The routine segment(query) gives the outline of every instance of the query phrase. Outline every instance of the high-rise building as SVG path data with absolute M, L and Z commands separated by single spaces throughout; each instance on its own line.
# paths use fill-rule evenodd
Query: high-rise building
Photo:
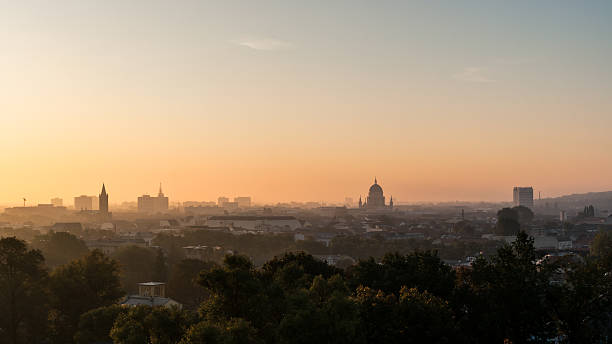
M 81 211 L 89 211 L 93 209 L 93 204 L 92 199 L 90 196 L 82 195 L 81 196 L 75 197 L 74 200 L 74 206 L 76 210 Z
M 229 202 L 229 198 L 221 196 L 219 198 L 218 196 L 218 201 L 217 205 L 220 207 L 223 207 L 225 202 L 226 203 Z
M 169 207 L 169 201 L 168 197 L 166 197 L 162 191 L 161 182 L 157 198 L 149 195 L 144 195 L 138 198 L 138 211 L 146 213 L 155 213 L 166 212 Z
M 533 187 L 514 187 L 513 192 L 513 202 L 514 206 L 524 206 L 529 208 L 533 208 L 534 204 L 533 195 Z
M 62 207 L 63 205 L 63 199 L 61 198 L 52 198 L 50 202 L 54 207 Z
M 105 189 L 105 185 L 103 184 L 101 192 L 98 199 L 99 199 L 99 211 L 101 215 L 108 215 L 109 211 L 108 206 L 108 195 Z
M 251 197 L 235 197 L 234 200 L 235 204 L 236 202 L 238 206 L 240 208 L 247 208 L 251 207 Z
M 90 210 L 99 210 L 99 200 L 98 196 L 94 195 L 95 196 L 90 196 L 92 200 L 92 209 Z

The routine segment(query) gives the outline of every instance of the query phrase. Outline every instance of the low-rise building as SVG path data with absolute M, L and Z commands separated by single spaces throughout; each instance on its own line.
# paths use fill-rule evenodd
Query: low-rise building
M 40 216 L 53 218 L 57 218 L 67 216 L 68 212 L 66 208 L 62 206 L 57 207 L 52 204 L 39 204 L 36 206 L 12 207 L 3 209 L 6 215 L 17 216 Z
M 341 255 L 337 254 L 339 255 L 313 255 L 313 257 L 319 260 L 323 261 L 332 266 L 335 266 L 338 262 L 342 261 L 346 261 L 350 263 L 351 265 L 356 263 L 355 259 L 347 255 Z
M 273 232 L 294 231 L 302 227 L 302 225 L 298 219 L 293 216 L 212 216 L 207 220 L 206 224 L 211 227 L 229 227 L 239 229 L 243 229 L 251 231 Z
M 219 246 L 209 246 L 199 245 L 197 246 L 191 246 L 183 247 L 183 251 L 186 259 L 195 259 L 205 261 L 215 261 L 219 262 L 222 261 L 226 254 L 233 254 L 233 251 L 229 250 L 225 250 Z
M 118 239 L 107 239 L 89 240 L 85 242 L 86 246 L 91 250 L 97 249 L 101 251 L 106 255 L 111 255 L 121 247 L 130 246 L 146 247 L 148 246 L 145 240 L 141 239 L 128 239 L 120 238 Z
M 139 292 L 135 295 L 129 295 L 120 303 L 124 306 L 133 307 L 143 305 L 152 307 L 159 306 L 171 308 L 174 307 L 182 308 L 182 305 L 173 299 L 166 297 L 166 284 L 162 282 L 146 282 L 144 283 L 139 283 Z

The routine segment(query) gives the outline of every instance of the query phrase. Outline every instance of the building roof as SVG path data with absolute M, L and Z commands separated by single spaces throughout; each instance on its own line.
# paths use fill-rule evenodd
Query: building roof
M 58 223 L 54 223 L 51 227 L 52 230 L 82 230 L 83 228 L 82 224 L 79 222 L 56 222 Z
M 370 193 L 375 192 L 382 192 L 382 188 L 377 184 L 373 184 L 370 188 L 369 191 Z
M 229 215 L 231 216 L 212 216 L 208 219 L 211 220 L 225 220 L 244 221 L 267 220 L 295 220 L 297 219 L 293 216 L 242 216 L 238 215 L 234 216 Z
M 161 297 L 144 296 L 136 295 L 130 295 L 120 304 L 130 306 L 146 305 L 151 307 L 158 306 L 164 306 L 169 303 L 175 303 L 177 302 L 169 298 Z
M 165 283 L 161 282 L 142 282 L 144 283 L 139 283 L 139 285 L 144 286 L 152 286 L 165 285 Z

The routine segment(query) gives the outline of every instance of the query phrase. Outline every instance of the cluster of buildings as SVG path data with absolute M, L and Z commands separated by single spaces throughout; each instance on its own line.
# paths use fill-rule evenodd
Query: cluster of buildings
M 163 213 L 168 211 L 169 205 L 169 199 L 163 194 L 161 183 L 160 183 L 158 195 L 156 197 L 146 194 L 139 197 L 137 203 L 138 208 L 138 212 L 143 213 L 147 213 L 151 214 L 156 213 Z

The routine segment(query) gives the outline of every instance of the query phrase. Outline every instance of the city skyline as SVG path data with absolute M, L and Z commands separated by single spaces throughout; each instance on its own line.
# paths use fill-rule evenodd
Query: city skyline
M 132 199 L 109 199 L 109 194 L 106 193 L 105 183 L 102 183 L 102 192 L 100 196 L 104 193 L 107 205 L 114 207 L 120 207 L 129 203 L 134 205 L 138 205 L 142 197 L 165 197 L 171 206 L 184 203 L 214 203 L 221 206 L 221 202 L 236 202 L 241 199 L 248 199 L 253 206 L 262 205 L 273 205 L 279 203 L 311 203 L 311 202 L 324 204 L 347 205 L 347 200 L 352 199 L 351 206 L 361 208 L 361 201 L 365 207 L 371 189 L 354 197 L 345 196 L 343 200 L 336 199 L 326 200 L 317 199 L 303 200 L 290 199 L 286 200 L 263 200 L 254 198 L 252 195 L 242 194 L 229 195 L 226 193 L 213 198 L 176 199 L 164 194 L 160 182 L 157 196 L 153 193 L 142 193 Z M 513 187 L 509 199 L 491 200 L 467 200 L 463 199 L 451 200 L 421 200 L 411 201 L 399 200 L 390 194 L 392 204 L 400 205 L 434 203 L 459 202 L 479 203 L 477 202 L 494 203 L 513 203 L 517 206 L 517 189 L 530 189 L 530 197 L 534 200 L 539 198 L 544 199 L 579 194 L 579 192 L 557 195 L 545 195 L 542 198 L 542 191 L 530 187 Z M 66 198 L 62 197 L 52 196 L 45 200 L 28 199 L 26 196 L 18 200 L 25 205 L 27 200 L 27 206 L 35 206 L 38 204 L 50 204 L 57 205 L 53 202 L 63 201 L 63 206 L 78 208 L 75 204 L 66 203 L 63 199 L 70 199 L 85 198 L 93 205 L 87 208 L 98 210 L 97 206 L 99 201 L 99 197 L 95 195 L 80 194 L 79 196 L 69 197 Z M 17 206 L 22 205 L 22 203 L 12 203 L 0 204 L 0 206 Z M 609 192 L 609 190 L 589 191 L 592 192 Z M 375 177 L 373 186 L 378 184 L 377 177 Z M 381 204 L 387 204 L 382 196 Z
M 82 194 L 97 194 L 100 183 L 112 184 L 111 201 L 130 201 L 145 193 L 152 193 L 161 179 L 173 200 L 214 200 L 221 195 L 251 195 L 257 202 L 334 201 L 364 196 L 373 176 L 377 176 L 398 202 L 463 201 L 511 201 L 514 185 L 532 185 L 545 196 L 612 190 L 609 129 L 612 125 L 612 70 L 607 66 L 611 60 L 612 3 L 608 1 L 471 2 L 389 2 L 384 4 L 362 1 L 306 3 L 287 1 L 214 3 L 184 0 L 179 4 L 162 1 L 69 1 L 65 2 L 30 1 L 5 3 L 1 12 L 3 51 L 0 62 L 2 96 L 0 100 L 0 151 L 3 163 L 0 172 L 0 205 L 19 205 L 22 198 L 45 204 L 54 196 L 68 200 Z

